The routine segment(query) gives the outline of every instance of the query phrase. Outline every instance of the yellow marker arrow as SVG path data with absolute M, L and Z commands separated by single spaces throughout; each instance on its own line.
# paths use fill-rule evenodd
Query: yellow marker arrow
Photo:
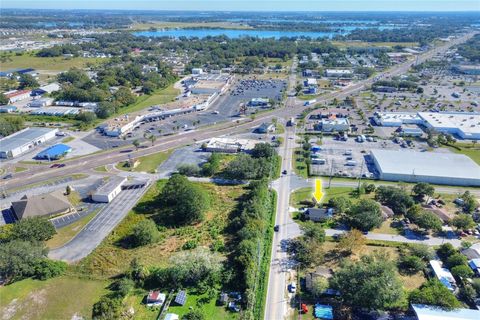
M 319 204 L 323 197 L 322 183 L 322 180 L 320 179 L 316 179 L 315 182 L 315 188 L 314 193 L 313 195 L 316 202 Z

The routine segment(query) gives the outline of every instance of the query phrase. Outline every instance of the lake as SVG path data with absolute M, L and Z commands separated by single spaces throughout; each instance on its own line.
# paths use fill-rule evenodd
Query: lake
M 172 37 L 174 38 L 185 37 L 189 38 L 194 37 L 203 38 L 209 36 L 217 36 L 224 35 L 230 38 L 236 38 L 248 36 L 262 38 L 273 38 L 278 39 L 282 37 L 289 37 L 293 38 L 298 37 L 325 38 L 331 38 L 337 35 L 345 35 L 356 29 L 367 29 L 373 27 L 361 26 L 340 26 L 333 29 L 337 31 L 322 32 L 314 31 L 298 31 L 276 30 L 245 30 L 223 29 L 199 29 L 195 28 L 175 29 L 165 29 L 153 31 L 140 31 L 132 33 L 137 36 L 156 37 Z M 395 28 L 395 26 L 379 26 L 378 29 L 382 30 Z

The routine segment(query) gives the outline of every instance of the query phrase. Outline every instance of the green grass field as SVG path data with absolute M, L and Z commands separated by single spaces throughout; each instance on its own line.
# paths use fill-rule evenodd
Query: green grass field
M 158 90 L 151 95 L 145 95 L 138 98 L 136 103 L 121 109 L 120 112 L 122 114 L 130 113 L 140 111 L 151 106 L 156 105 L 164 104 L 173 101 L 180 92 L 179 90 L 174 88 L 172 83 L 171 85 L 163 89 Z
M 0 287 L 0 314 L 2 314 L 2 319 L 20 319 L 41 320 L 46 319 L 53 320 L 72 319 L 74 315 L 87 319 L 91 318 L 92 305 L 106 292 L 105 286 L 108 284 L 104 281 L 83 279 L 67 276 L 63 276 L 43 281 L 28 279 L 20 281 L 4 287 Z
M 238 197 L 244 193 L 243 186 L 219 186 L 208 183 L 195 183 L 210 195 L 211 205 L 204 222 L 196 225 L 173 228 L 168 228 L 161 233 L 161 238 L 158 242 L 151 245 L 128 249 L 121 247 L 117 242 L 130 234 L 134 225 L 143 220 L 148 219 L 162 211 L 151 203 L 155 202 L 167 180 L 161 180 L 152 185 L 135 207 L 127 216 L 93 253 L 79 263 L 79 272 L 106 277 L 115 276 L 128 269 L 131 260 L 136 257 L 147 266 L 167 266 L 170 255 L 179 250 L 187 240 L 197 239 L 198 245 L 209 246 L 213 240 L 210 230 L 220 230 L 219 238 L 228 241 L 228 236 L 223 230 L 227 224 L 229 215 L 237 204 Z M 145 206 L 155 208 L 142 211 Z
M 27 168 L 23 167 L 15 167 L 14 170 L 15 174 L 16 173 L 22 172 L 28 170 Z
M 72 141 L 76 139 L 75 138 L 71 136 L 70 136 L 68 137 L 67 137 L 62 140 L 62 143 L 67 143 Z
M 0 63 L 0 71 L 3 71 L 15 68 L 33 68 L 37 70 L 57 72 L 65 71 L 71 68 L 84 68 L 91 64 L 92 65 L 107 61 L 107 59 L 95 58 L 90 58 L 76 57 L 72 58 L 54 57 L 38 57 L 34 56 L 34 52 L 26 53 L 20 56 L 10 55 L 6 58 L 6 61 Z
M 155 171 L 158 167 L 160 165 L 166 160 L 167 160 L 170 155 L 174 150 L 168 150 L 170 151 L 156 153 L 151 155 L 145 156 L 138 158 L 140 164 L 136 167 L 131 170 L 126 166 L 124 162 L 118 163 L 115 168 L 122 170 L 127 171 L 143 172 L 147 172 L 151 173 Z
M 108 172 L 107 168 L 105 167 L 107 166 L 101 166 L 94 168 L 94 171 L 101 172 Z

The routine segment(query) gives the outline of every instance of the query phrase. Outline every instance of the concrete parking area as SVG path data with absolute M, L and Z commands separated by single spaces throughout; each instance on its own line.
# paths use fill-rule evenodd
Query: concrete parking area
M 208 160 L 211 154 L 210 152 L 205 152 L 200 149 L 200 145 L 195 145 L 178 149 L 173 152 L 168 159 L 159 166 L 157 170 L 160 178 L 164 178 L 169 176 L 176 171 L 179 166 L 184 164 L 193 165 L 197 165 L 199 166 L 204 163 Z
M 65 245 L 59 248 L 50 251 L 48 256 L 53 259 L 66 261 L 70 263 L 78 261 L 90 254 L 116 226 L 122 220 L 138 201 L 147 189 L 147 187 L 143 188 L 134 188 L 121 191 L 119 195 L 111 202 L 104 207 L 72 240 Z
M 325 160 L 325 164 L 311 164 L 311 173 L 314 175 L 356 177 L 362 176 L 367 177 L 374 174 L 374 169 L 370 162 L 369 155 L 371 149 L 383 149 L 398 150 L 403 149 L 400 145 L 390 140 L 367 141 L 360 143 L 350 137 L 347 141 L 337 140 L 331 137 L 324 137 L 322 140 L 321 150 L 315 154 L 317 158 Z M 425 143 L 415 142 L 408 149 L 422 152 L 428 147 Z M 445 149 L 438 149 L 437 152 L 450 152 Z M 315 144 L 315 139 L 312 139 L 311 143 Z
M 102 209 L 105 205 L 104 203 L 90 203 L 84 206 L 83 205 L 83 210 L 51 219 L 50 220 L 56 229 L 58 229 L 67 226 L 88 215 L 95 211 Z

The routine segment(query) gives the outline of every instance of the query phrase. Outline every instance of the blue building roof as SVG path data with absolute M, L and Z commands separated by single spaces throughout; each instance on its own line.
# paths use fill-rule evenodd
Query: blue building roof
M 37 153 L 37 158 L 44 159 L 58 159 L 64 156 L 68 153 L 72 151 L 72 149 L 70 146 L 63 144 L 58 144 L 51 146 L 44 150 L 38 154 Z

